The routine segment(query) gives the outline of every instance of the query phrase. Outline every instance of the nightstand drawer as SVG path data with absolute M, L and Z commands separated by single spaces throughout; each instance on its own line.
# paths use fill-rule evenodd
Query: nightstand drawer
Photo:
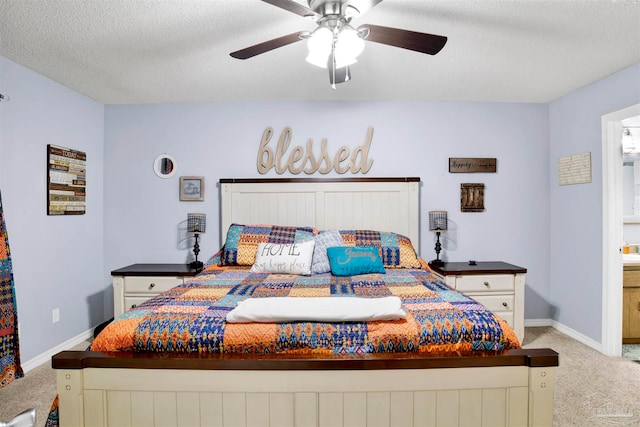
M 497 312 L 495 314 L 507 322 L 508 325 L 512 328 L 514 328 L 514 313 L 512 312 Z M 520 337 L 517 338 L 521 341 L 523 339 Z
M 470 295 L 469 296 L 474 299 L 478 302 L 482 304 L 490 310 L 497 313 L 507 311 L 514 311 L 514 294 L 504 295 L 488 295 L 484 294 L 480 295 Z
M 124 290 L 125 294 L 136 293 L 144 294 L 145 293 L 156 295 L 183 283 L 183 279 L 180 277 L 164 277 L 158 276 L 154 277 L 138 276 L 132 276 L 124 278 Z
M 147 297 L 125 297 L 124 300 L 124 311 L 127 311 L 135 307 L 152 298 L 153 296 L 154 295 L 150 295 Z
M 463 292 L 478 292 L 501 291 L 513 291 L 515 288 L 513 275 L 465 275 L 456 277 L 456 290 Z

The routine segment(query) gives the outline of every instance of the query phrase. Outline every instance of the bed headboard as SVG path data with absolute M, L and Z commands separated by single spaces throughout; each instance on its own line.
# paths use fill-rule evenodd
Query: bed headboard
M 420 214 L 419 191 L 420 178 L 415 177 L 406 178 L 305 178 L 289 179 L 285 178 L 265 179 L 220 179 L 221 203 L 221 247 L 224 243 L 227 230 L 232 223 L 253 224 L 257 223 L 302 226 L 313 226 L 321 230 L 334 229 L 367 229 L 395 232 L 409 237 L 418 252 L 420 248 Z

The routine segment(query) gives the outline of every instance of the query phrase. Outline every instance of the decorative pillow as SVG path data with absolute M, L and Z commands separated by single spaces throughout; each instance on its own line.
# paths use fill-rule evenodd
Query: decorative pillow
M 315 242 L 314 240 L 309 240 L 304 242 L 287 244 L 269 243 L 260 243 L 257 248 L 256 259 L 250 271 L 256 273 L 275 273 L 288 274 L 311 275 L 311 268 Z
M 221 260 L 221 265 L 242 265 L 249 266 L 254 265 L 257 248 L 260 243 L 276 243 L 289 244 L 311 239 L 317 232 L 316 228 L 308 227 L 280 226 L 274 225 L 252 225 L 232 224 L 229 228 L 224 246 L 222 251 Z
M 336 276 L 349 276 L 363 274 L 379 273 L 384 274 L 386 273 L 385 269 L 379 255 L 378 249 L 374 247 L 353 247 L 343 246 L 341 247 L 331 247 L 327 248 L 327 253 L 330 264 L 332 274 Z
M 332 247 L 345 246 L 338 230 L 328 230 L 322 232 L 314 237 L 315 244 L 312 263 L 312 273 L 315 274 L 326 273 L 331 271 L 329 260 L 327 256 L 327 248 Z
M 369 230 L 339 230 L 344 243 L 348 246 L 354 246 L 358 247 L 367 246 L 372 246 L 378 249 L 384 266 L 388 268 L 420 268 L 421 265 L 417 257 L 416 252 L 409 238 L 399 234 L 391 232 L 384 232 Z

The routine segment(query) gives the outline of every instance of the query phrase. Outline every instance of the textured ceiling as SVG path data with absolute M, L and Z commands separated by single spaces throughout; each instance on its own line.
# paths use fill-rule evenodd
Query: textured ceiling
M 0 0 L 0 54 L 41 74 L 105 104 L 162 103 L 265 100 L 385 100 L 549 102 L 640 61 L 640 2 L 633 0 L 583 1 L 472 1 L 386 0 L 353 22 L 354 26 L 369 23 L 448 36 L 448 43 L 439 54 L 432 56 L 369 42 L 352 71 L 352 80 L 331 90 L 326 71 L 305 62 L 306 44 L 300 41 L 244 61 L 229 57 L 232 51 L 293 32 L 316 28 L 313 22 L 258 0 L 156 1 Z

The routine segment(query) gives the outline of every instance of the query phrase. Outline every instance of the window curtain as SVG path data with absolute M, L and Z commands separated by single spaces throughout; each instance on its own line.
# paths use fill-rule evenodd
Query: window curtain
M 3 387 L 16 379 L 24 376 L 20 361 L 19 350 L 18 333 L 17 310 L 11 260 L 8 237 L 3 210 L 2 199 L 0 194 L 0 219 L 1 223 L 0 234 L 0 387 Z

